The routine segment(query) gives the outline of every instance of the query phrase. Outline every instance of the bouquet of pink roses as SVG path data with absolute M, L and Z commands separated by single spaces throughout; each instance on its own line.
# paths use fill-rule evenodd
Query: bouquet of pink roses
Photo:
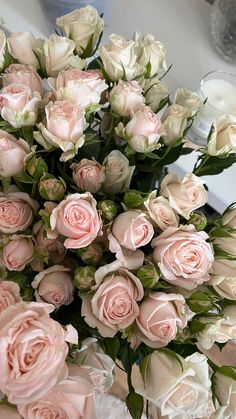
M 113 384 L 115 362 L 126 372 L 129 391 L 126 403 L 132 418 L 140 419 L 145 405 L 147 417 L 185 419 L 236 418 L 236 370 L 235 366 L 236 310 L 236 210 L 233 205 L 221 216 L 206 217 L 204 210 L 196 211 L 207 203 L 207 187 L 200 176 L 219 173 L 236 161 L 236 118 L 230 115 L 222 116 L 210 129 L 207 146 L 198 150 L 199 156 L 193 171 L 181 179 L 166 170 L 166 166 L 192 151 L 185 140 L 195 116 L 203 104 L 196 94 L 185 89 L 178 89 L 172 99 L 162 80 L 168 69 L 163 45 L 148 34 L 128 41 L 119 35 L 111 34 L 107 44 L 100 46 L 104 22 L 95 9 L 88 6 L 56 19 L 60 31 L 44 40 L 36 38 L 28 32 L 12 34 L 7 40 L 4 31 L 0 33 L 1 88 L 0 93 L 0 249 L 1 267 L 0 298 L 0 390 L 2 394 L 0 416 L 30 419 L 42 417 L 94 419 L 96 415 L 96 393 L 108 391 Z M 133 378 L 131 369 L 135 363 L 141 371 Z

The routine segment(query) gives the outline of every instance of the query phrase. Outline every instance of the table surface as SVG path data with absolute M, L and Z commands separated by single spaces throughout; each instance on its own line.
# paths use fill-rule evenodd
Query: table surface
M 236 66 L 225 61 L 216 53 L 211 44 L 210 27 L 210 15 L 213 7 L 205 0 L 107 0 L 104 17 L 106 24 L 103 41 L 107 40 L 110 33 L 119 33 L 130 39 L 135 30 L 144 33 L 151 33 L 166 46 L 167 54 L 167 62 L 173 66 L 166 79 L 168 85 L 173 93 L 177 87 L 185 87 L 192 90 L 196 90 L 203 75 L 212 70 L 224 70 L 236 73 Z M 14 32 L 27 30 L 31 31 L 37 36 L 44 37 L 49 35 L 49 28 L 38 0 L 0 0 L 0 14 L 6 22 L 5 28 Z M 234 184 L 236 173 L 236 165 L 217 176 L 205 176 L 206 182 L 209 188 L 209 205 L 221 213 L 236 198 Z M 196 158 L 196 152 L 189 155 L 183 156 L 171 167 L 180 175 L 192 171 Z

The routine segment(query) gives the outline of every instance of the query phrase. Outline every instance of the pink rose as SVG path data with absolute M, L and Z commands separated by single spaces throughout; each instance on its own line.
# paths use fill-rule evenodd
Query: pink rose
M 14 235 L 16 236 L 12 236 L 8 244 L 4 247 L 3 252 L 2 259 L 2 263 L 8 270 L 13 271 L 20 271 L 24 269 L 26 265 L 30 264 L 34 257 L 34 247 L 32 239 L 24 236 L 20 236 Z
M 57 100 L 68 100 L 72 102 L 85 108 L 91 105 L 95 104 L 99 104 L 101 97 L 102 92 L 104 92 L 108 87 L 100 70 L 96 70 L 84 71 L 76 69 L 70 69 L 65 71 L 61 71 L 55 81 L 50 78 L 49 82 L 56 91 Z
M 52 212 L 50 219 L 51 229 L 56 229 L 59 234 L 61 234 L 67 238 L 64 243 L 66 248 L 72 248 L 76 249 L 88 246 L 97 236 L 102 226 L 101 221 L 96 208 L 96 201 L 89 192 L 82 194 L 71 194 L 56 207 Z
M 61 325 L 57 322 L 50 318 L 49 314 L 52 310 L 53 306 L 47 304 L 31 302 L 29 303 L 19 302 L 3 311 L 0 317 L 0 343 L 1 363 L 0 390 L 7 396 L 10 403 L 22 405 L 33 401 L 39 398 L 46 393 L 57 383 L 59 379 L 64 379 L 67 375 L 67 371 L 65 360 L 68 352 L 68 348 L 65 339 L 65 333 Z
M 97 327 L 100 334 L 105 337 L 113 337 L 118 331 L 126 328 L 134 322 L 139 313 L 139 305 L 136 303 L 142 299 L 144 294 L 142 285 L 138 278 L 126 269 L 120 269 L 116 272 L 108 275 L 103 278 L 103 281 L 93 296 L 89 295 L 83 296 L 82 307 L 81 312 L 90 327 Z
M 20 417 L 16 408 L 15 407 L 4 404 L 0 404 L 0 417 L 10 419 L 20 419 Z
M 41 220 L 34 224 L 33 229 L 34 238 L 36 242 L 37 245 L 45 251 L 46 250 L 48 251 L 49 257 L 54 263 L 58 263 L 62 261 L 65 255 L 66 251 L 66 249 L 61 241 L 57 238 L 48 238 L 47 236 L 47 232 L 44 228 L 42 220 Z
M 38 208 L 38 204 L 35 200 L 31 199 L 27 193 L 19 192 L 10 192 L 5 196 L 2 194 L 0 194 L 0 232 L 4 233 L 9 234 L 25 230 L 32 223 L 33 219 L 33 215 L 36 214 Z
M 149 243 L 152 238 L 154 234 L 154 230 L 152 225 L 147 219 L 146 215 L 142 211 L 136 210 L 129 210 L 117 216 L 113 223 L 112 228 L 112 233 L 121 246 L 131 250 L 135 250 L 140 247 L 144 246 Z
M 20 293 L 20 289 L 19 285 L 15 282 L 11 281 L 4 281 L 0 282 L 0 313 L 1 313 L 11 305 L 15 304 L 21 300 Z
M 34 37 L 30 32 L 24 32 L 22 33 L 13 33 L 8 39 L 8 45 L 10 54 L 21 63 L 38 68 L 39 67 L 39 63 L 34 53 L 34 50 L 42 45 L 43 41 Z
M 163 180 L 161 184 L 161 189 L 160 194 L 168 199 L 170 205 L 176 212 L 184 217 L 184 218 L 189 219 L 191 212 L 196 209 L 204 205 L 207 201 L 207 192 L 204 186 L 204 181 L 200 178 L 191 173 L 184 176 L 182 180 L 181 180 L 174 174 L 169 173 Z
M 145 102 L 144 96 L 142 94 L 142 89 L 138 82 L 134 80 L 135 81 L 126 81 L 120 80 L 117 85 L 114 86 L 111 91 L 109 100 L 112 110 L 119 115 L 125 117 L 130 117 L 132 113 L 137 111 Z
M 74 285 L 70 275 L 68 274 L 69 268 L 65 268 L 59 265 L 55 265 L 37 274 L 31 285 L 36 291 L 35 292 L 36 301 L 41 302 L 45 302 L 53 304 L 57 309 L 62 305 L 69 305 L 73 300 Z
M 5 71 L 2 76 L 2 82 L 4 87 L 8 86 L 9 84 L 16 83 L 29 87 L 32 93 L 37 91 L 42 97 L 43 91 L 43 82 L 41 78 L 34 67 L 23 64 L 11 64 Z
M 127 141 L 131 148 L 140 153 L 145 153 L 150 152 L 159 148 L 160 146 L 159 139 L 165 132 L 160 119 L 158 117 L 148 106 L 142 106 L 139 110 L 134 113 L 131 119 L 125 127 L 120 122 L 116 128 L 117 135 L 127 140 Z
M 31 89 L 29 87 L 19 83 L 12 83 L 1 89 L 0 94 L 0 105 L 1 115 L 3 119 L 7 121 L 15 128 L 20 128 L 24 126 L 30 126 L 34 125 L 37 119 L 38 113 L 38 108 L 41 98 L 39 92 L 31 92 Z
M 26 405 L 20 406 L 18 409 L 23 418 L 32 419 L 44 418 L 73 419 L 95 419 L 96 417 L 94 402 L 94 392 L 93 388 L 88 381 L 81 377 L 79 373 L 80 371 L 79 367 L 75 366 L 74 368 L 70 368 L 69 373 L 69 377 L 61 381 L 52 388 L 48 393 Z
M 149 216 L 150 220 L 154 227 L 159 229 L 164 230 L 168 227 L 178 227 L 178 217 L 173 210 L 169 204 L 168 200 L 161 196 L 156 197 L 157 191 L 152 191 L 148 197 L 148 198 L 144 203 L 144 208 Z
M 43 136 L 49 145 L 61 148 L 64 152 L 60 159 L 65 161 L 73 157 L 84 143 L 84 138 L 83 131 L 86 129 L 87 125 L 85 118 L 85 113 L 82 107 L 76 105 L 68 101 L 57 101 L 55 102 L 51 102 L 45 107 L 46 117 L 46 128 L 41 122 L 38 126 Z
M 78 163 L 74 163 L 70 166 L 73 170 L 73 179 L 77 186 L 84 191 L 89 191 L 87 192 L 96 193 L 100 189 L 103 182 L 105 178 L 104 171 L 102 167 L 97 161 L 93 160 L 89 160 L 84 158 Z
M 152 241 L 152 245 L 154 248 L 153 256 L 154 260 L 159 267 L 166 281 L 186 289 L 191 290 L 202 284 L 204 282 L 210 280 L 209 271 L 214 260 L 213 250 L 210 244 L 205 241 L 209 238 L 208 234 L 202 231 L 198 232 L 195 229 L 193 225 L 188 225 L 177 228 L 169 227 L 161 234 Z
M 13 136 L 5 131 L 0 130 L 0 176 L 7 177 L 14 176 L 20 173 L 24 170 L 26 156 L 30 153 L 30 148 L 26 141 L 22 139 L 18 139 Z
M 179 294 L 168 294 L 161 292 L 154 292 L 144 299 L 139 308 L 139 315 L 136 320 L 138 328 L 137 338 L 153 348 L 157 348 L 165 346 L 172 340 L 175 339 L 177 333 L 178 327 L 182 329 L 187 325 L 187 319 L 185 313 L 185 301 L 183 296 Z

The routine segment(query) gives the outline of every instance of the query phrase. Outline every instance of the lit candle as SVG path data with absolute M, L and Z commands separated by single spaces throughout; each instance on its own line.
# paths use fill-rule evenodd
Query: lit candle
M 207 98 L 207 102 L 200 111 L 194 121 L 190 134 L 190 139 L 195 142 L 202 145 L 206 144 L 207 137 L 212 124 L 219 116 L 226 115 L 236 115 L 236 75 L 221 71 L 215 71 L 207 74 L 203 79 L 198 93 L 203 101 Z

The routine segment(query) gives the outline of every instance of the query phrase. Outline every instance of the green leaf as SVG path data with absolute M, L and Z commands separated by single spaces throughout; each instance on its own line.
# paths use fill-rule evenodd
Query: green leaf
M 3 188 L 3 192 L 6 193 L 11 183 L 11 177 L 3 177 L 2 176 L 1 181 Z
M 18 176 L 14 176 L 14 179 L 19 182 L 29 184 L 33 184 L 38 182 L 36 181 L 29 175 L 25 172 L 23 173 L 22 174 Z
M 159 77 L 160 82 L 164 77 L 165 77 L 172 67 L 172 64 L 171 64 L 163 75 Z
M 224 237 L 232 237 L 232 235 L 236 233 L 236 229 L 228 227 L 216 227 L 211 230 L 209 234 L 211 238 Z
M 143 380 L 145 385 L 146 377 L 146 376 L 149 360 L 151 355 L 149 355 L 145 357 L 140 367 L 140 372 Z
M 227 366 L 223 366 L 219 368 L 218 368 L 216 372 L 217 373 L 219 373 L 228 377 L 234 380 L 235 382 L 236 380 L 236 369 L 235 367 Z
M 150 79 L 151 71 L 152 66 L 151 65 L 150 61 L 149 61 L 146 66 L 145 78 L 148 79 Z
M 214 175 L 217 174 L 221 173 L 227 168 L 231 167 L 236 161 L 236 155 L 234 154 L 230 154 L 225 157 L 209 156 L 201 156 L 198 160 L 199 164 L 194 168 L 193 173 L 198 176 Z
M 82 55 L 81 53 L 80 58 L 84 59 L 89 57 L 93 55 L 93 34 L 92 34 L 85 49 L 84 48 Z
M 103 343 L 104 349 L 106 354 L 112 358 L 114 362 L 117 358 L 117 354 L 119 350 L 120 346 L 120 341 L 118 337 L 113 337 L 115 338 L 105 338 L 103 339 Z
M 33 127 L 25 126 L 26 127 L 22 127 L 21 131 L 22 135 L 22 138 L 25 139 L 30 146 L 33 145 Z
M 143 405 L 144 405 L 142 396 L 138 394 L 133 390 L 128 395 L 126 399 L 126 404 L 130 414 L 131 415 L 133 419 L 140 419 L 143 413 Z
M 207 323 L 202 323 L 199 318 L 197 318 L 195 317 L 192 321 L 190 327 L 190 329 L 191 333 L 196 334 L 197 334 L 203 331 L 207 325 Z
M 186 299 L 186 301 L 191 310 L 195 312 L 195 313 L 199 313 L 206 312 L 213 309 L 218 308 L 216 304 L 216 303 L 220 301 L 220 297 L 219 299 L 216 295 L 209 293 L 204 293 L 200 291 L 196 291 L 189 297 L 191 298 Z
M 215 255 L 215 259 L 223 259 L 232 260 L 232 261 L 236 260 L 236 257 L 233 255 L 232 255 L 221 249 L 218 245 L 213 243 L 213 246 Z

